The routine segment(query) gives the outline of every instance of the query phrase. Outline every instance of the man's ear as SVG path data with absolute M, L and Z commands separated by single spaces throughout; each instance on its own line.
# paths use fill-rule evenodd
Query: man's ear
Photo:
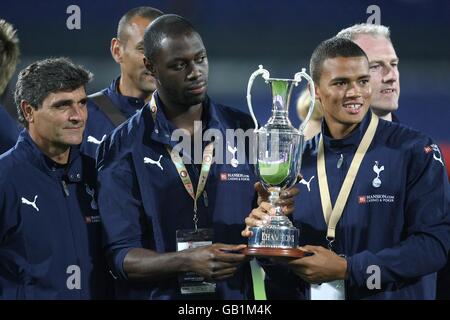
M 118 64 L 122 63 L 123 50 L 122 45 L 119 39 L 115 38 L 112 38 L 111 43 L 110 51 L 113 58 Z
M 20 107 L 24 118 L 28 123 L 29 124 L 34 122 L 34 112 L 35 110 L 28 101 L 24 100 L 23 99 L 20 103 Z
M 318 85 L 319 84 L 315 83 L 315 98 L 321 102 L 320 90 Z
M 156 78 L 156 70 L 154 65 L 151 61 L 151 60 L 144 56 L 143 60 L 145 68 L 149 71 L 152 77 Z

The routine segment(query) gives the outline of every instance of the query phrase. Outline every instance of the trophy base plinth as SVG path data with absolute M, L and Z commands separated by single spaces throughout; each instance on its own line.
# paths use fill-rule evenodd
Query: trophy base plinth
M 296 258 L 300 258 L 304 257 L 306 252 L 301 250 L 297 248 L 280 248 L 258 247 L 248 247 L 243 250 L 244 254 L 248 256 L 263 257 L 277 257 Z

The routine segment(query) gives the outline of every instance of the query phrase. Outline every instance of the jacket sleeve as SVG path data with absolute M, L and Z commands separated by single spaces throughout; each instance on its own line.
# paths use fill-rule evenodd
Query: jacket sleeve
M 445 265 L 450 245 L 449 186 L 445 166 L 443 160 L 439 161 L 440 153 L 432 150 L 433 145 L 437 147 L 430 139 L 420 139 L 421 141 L 415 144 L 412 150 L 410 159 L 407 165 L 407 178 L 405 191 L 404 217 L 405 221 L 404 232 L 404 240 L 394 247 L 384 249 L 375 253 L 367 251 L 363 251 L 347 258 L 349 279 L 351 285 L 364 286 L 371 273 L 367 271 L 369 266 L 378 266 L 380 269 L 381 283 L 395 282 L 423 276 L 437 271 Z
M 122 279 L 127 279 L 127 276 L 123 269 L 123 262 L 127 254 L 131 249 L 145 247 L 145 242 L 142 237 L 143 231 L 143 222 L 141 218 L 143 215 L 142 208 L 136 176 L 134 171 L 130 152 L 121 156 L 116 153 L 112 159 L 106 160 L 109 155 L 99 152 L 98 165 L 98 204 L 104 232 L 104 241 L 108 262 L 114 275 Z

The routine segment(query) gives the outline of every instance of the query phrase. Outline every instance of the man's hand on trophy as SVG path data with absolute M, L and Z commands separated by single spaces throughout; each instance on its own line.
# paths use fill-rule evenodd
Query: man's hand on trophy
M 299 194 L 299 189 L 295 186 L 288 189 L 284 190 L 280 193 L 280 199 L 278 203 L 282 207 L 283 214 L 287 215 L 291 214 L 294 210 L 295 206 L 294 205 L 294 201 L 295 197 Z M 269 195 L 270 195 L 268 191 L 262 186 L 261 182 L 257 182 L 254 187 L 258 194 L 258 198 L 257 202 L 259 206 L 263 202 L 268 202 Z
M 347 270 L 347 260 L 330 250 L 320 246 L 312 246 L 308 245 L 300 248 L 305 251 L 311 253 L 311 255 L 302 258 L 289 261 L 288 265 L 293 271 L 297 275 L 305 281 L 313 284 L 345 279 Z
M 256 226 L 262 226 L 268 222 L 270 215 L 275 215 L 275 209 L 270 203 L 266 202 L 261 202 L 258 207 L 252 210 L 249 216 L 245 218 L 246 228 L 240 234 L 244 237 L 249 237 L 253 234 L 249 229 Z
M 232 276 L 235 272 L 241 263 L 247 261 L 247 257 L 241 252 L 247 245 L 231 245 L 219 243 L 214 243 L 216 244 L 189 249 L 182 251 L 185 255 L 188 267 L 186 271 L 192 271 L 197 273 L 207 279 L 222 280 Z

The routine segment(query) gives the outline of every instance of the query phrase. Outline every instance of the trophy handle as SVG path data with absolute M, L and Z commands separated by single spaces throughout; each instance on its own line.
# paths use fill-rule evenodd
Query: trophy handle
M 259 69 L 252 73 L 248 81 L 247 94 L 246 99 L 247 97 L 247 102 L 251 116 L 252 116 L 255 126 L 254 132 L 258 131 L 258 122 L 253 111 L 253 109 L 251 99 L 251 90 L 254 81 L 257 76 L 262 75 L 263 79 L 267 81 L 270 77 L 270 74 L 268 70 L 264 69 L 262 65 L 259 65 Z
M 294 77 L 295 84 L 296 86 L 301 82 L 302 78 L 302 77 L 306 79 L 308 81 L 310 94 L 311 99 L 308 112 L 306 117 L 304 121 L 302 123 L 299 128 L 301 135 L 303 135 L 304 130 L 312 115 L 314 109 L 315 99 L 315 88 L 314 83 L 311 77 L 306 73 L 306 69 L 302 67 L 302 71 L 295 74 Z

